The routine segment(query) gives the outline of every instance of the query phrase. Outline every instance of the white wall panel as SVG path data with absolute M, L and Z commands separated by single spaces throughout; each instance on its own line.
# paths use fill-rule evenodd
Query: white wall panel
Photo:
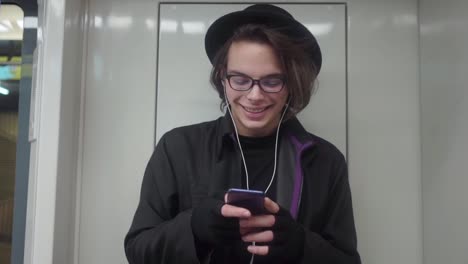
M 156 48 L 156 25 L 157 4 L 153 1 L 89 1 L 88 42 L 86 72 L 81 179 L 80 205 L 79 218 L 78 263 L 88 264 L 109 263 L 126 263 L 123 246 L 123 239 L 130 226 L 132 216 L 136 208 L 142 176 L 148 159 L 152 152 L 154 143 Z
M 75 224 L 75 211 L 76 179 L 78 162 L 79 142 L 80 111 L 82 84 L 83 75 L 82 74 L 84 34 L 83 21 L 83 10 L 84 6 L 80 0 L 71 0 L 66 2 L 65 11 L 64 30 L 63 53 L 61 101 L 60 110 L 60 125 L 59 148 L 58 152 L 59 160 L 57 168 L 57 186 L 56 209 L 54 232 L 54 263 L 71 263 L 73 259 Z
M 468 154 L 468 74 L 468 2 L 454 0 L 448 1 L 420 0 L 421 68 L 422 133 L 422 179 L 424 234 L 424 264 L 431 264 L 445 263 L 449 264 L 468 263 L 468 227 L 468 194 L 466 190 L 468 186 L 467 160 Z
M 416 1 L 351 1 L 348 6 L 349 24 L 349 166 L 360 249 L 363 255 L 365 263 L 398 263 L 413 264 L 422 262 L 422 234 L 420 175 L 419 85 L 418 74 L 418 42 L 417 5 Z
M 210 86 L 209 77 L 211 66 L 204 49 L 204 37 L 209 25 L 221 15 L 244 9 L 249 5 L 242 4 L 168 4 L 160 4 L 160 22 L 158 67 L 156 141 L 166 132 L 175 127 L 214 119 L 223 114 L 219 108 L 220 99 L 217 92 Z M 280 6 L 286 9 L 297 19 L 309 28 L 316 37 L 322 49 L 324 61 L 319 77 L 320 86 L 317 92 L 313 97 L 310 104 L 298 117 L 307 130 L 332 142 L 346 155 L 346 63 L 345 4 L 284 4 Z

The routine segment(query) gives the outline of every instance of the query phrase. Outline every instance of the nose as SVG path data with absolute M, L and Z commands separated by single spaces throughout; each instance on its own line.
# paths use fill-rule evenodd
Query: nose
M 246 96 L 248 100 L 260 100 L 264 98 L 263 90 L 260 87 L 258 83 L 256 83 L 248 92 Z

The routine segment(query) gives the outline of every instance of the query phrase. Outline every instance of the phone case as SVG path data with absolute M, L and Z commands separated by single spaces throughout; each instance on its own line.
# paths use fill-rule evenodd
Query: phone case
M 264 200 L 265 194 L 261 191 L 254 190 L 238 189 L 230 189 L 227 194 L 227 203 L 236 206 L 248 209 L 251 213 L 253 215 L 265 214 L 266 210 L 264 207 Z

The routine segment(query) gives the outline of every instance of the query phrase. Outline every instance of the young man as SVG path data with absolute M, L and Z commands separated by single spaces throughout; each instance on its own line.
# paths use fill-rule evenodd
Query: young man
M 225 15 L 213 23 L 206 34 L 205 45 L 208 56 L 213 65 L 211 80 L 221 99 L 221 106 L 227 111 L 225 116 L 213 121 L 174 129 L 162 137 L 149 162 L 144 176 L 140 200 L 131 228 L 125 239 L 125 249 L 129 263 L 345 263 L 350 264 L 361 263 L 356 248 L 356 238 L 346 163 L 342 154 L 330 143 L 305 131 L 294 116 L 308 105 L 321 64 L 321 51 L 313 35 L 286 11 L 273 5 L 257 4 L 240 11 Z M 225 203 L 226 191 L 231 187 L 265 191 L 264 213 L 255 216 L 248 209 Z

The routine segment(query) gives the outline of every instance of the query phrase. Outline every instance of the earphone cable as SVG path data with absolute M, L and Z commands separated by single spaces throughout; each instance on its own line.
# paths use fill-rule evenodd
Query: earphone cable
M 234 117 L 230 108 L 230 105 L 226 95 L 226 88 L 224 85 L 224 94 L 226 102 L 226 106 L 230 115 L 232 122 L 234 126 L 237 142 L 240 150 L 242 161 L 243 161 L 246 178 L 246 186 L 249 191 L 249 185 L 249 178 L 248 171 L 242 147 L 240 142 L 238 130 L 235 122 Z M 290 98 L 289 98 L 285 108 L 281 116 L 277 129 L 276 134 L 275 145 L 274 162 L 274 166 L 273 171 L 270 182 L 265 191 L 263 192 L 266 194 L 271 186 L 274 180 L 276 172 L 277 162 L 277 152 L 279 132 L 282 121 L 287 110 L 289 106 L 290 100 Z M 255 254 L 252 254 L 250 261 L 250 264 L 253 264 Z M 255 242 L 252 242 L 252 246 L 255 246 Z

